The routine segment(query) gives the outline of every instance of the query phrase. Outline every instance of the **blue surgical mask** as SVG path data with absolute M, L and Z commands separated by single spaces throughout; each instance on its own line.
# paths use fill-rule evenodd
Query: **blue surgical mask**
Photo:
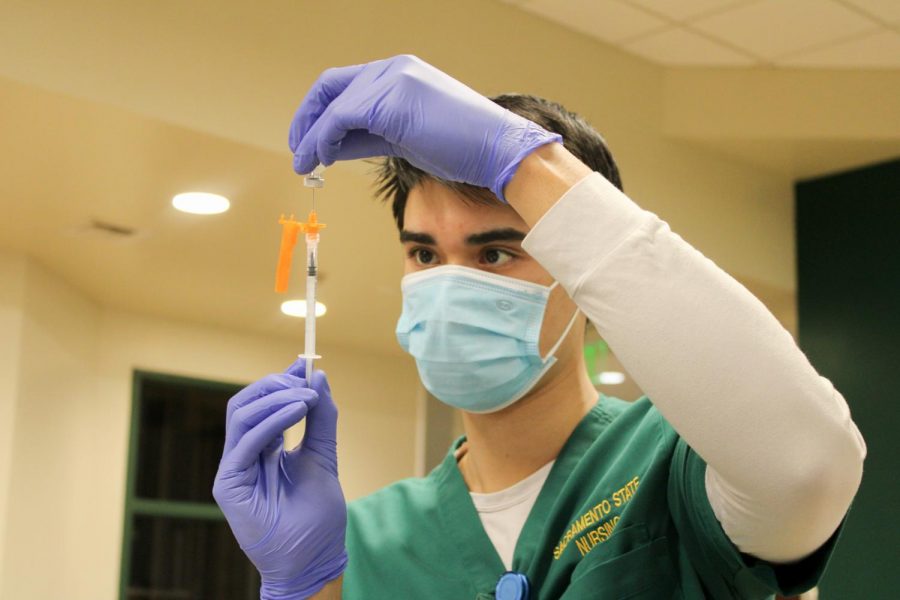
M 448 265 L 431 268 L 407 275 L 402 279 L 403 309 L 395 331 L 401 347 L 415 358 L 421 380 L 428 391 L 446 404 L 472 413 L 491 413 L 507 407 L 528 393 L 556 361 L 555 352 L 572 327 L 578 314 L 577 310 L 559 339 L 545 357 L 540 356 L 539 343 L 541 327 L 550 292 L 556 285 L 546 286 L 462 266 Z

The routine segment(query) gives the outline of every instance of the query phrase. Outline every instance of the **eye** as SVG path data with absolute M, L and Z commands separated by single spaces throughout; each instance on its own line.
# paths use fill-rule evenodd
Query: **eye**
M 433 265 L 436 262 L 437 258 L 434 252 L 427 248 L 414 248 L 409 251 L 409 256 L 415 260 L 418 265 L 425 266 Z
M 482 257 L 483 262 L 491 266 L 500 266 L 505 264 L 516 257 L 514 254 L 505 250 L 497 248 L 488 248 L 483 252 Z

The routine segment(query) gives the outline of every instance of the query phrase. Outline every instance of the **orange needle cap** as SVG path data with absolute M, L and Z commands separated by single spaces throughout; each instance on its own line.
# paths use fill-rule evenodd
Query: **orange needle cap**
M 294 246 L 296 245 L 298 235 L 302 228 L 303 224 L 294 220 L 294 215 L 291 215 L 289 219 L 285 219 L 283 213 L 278 222 L 283 226 L 279 256 L 276 274 L 275 291 L 279 293 L 285 293 L 288 287 Z

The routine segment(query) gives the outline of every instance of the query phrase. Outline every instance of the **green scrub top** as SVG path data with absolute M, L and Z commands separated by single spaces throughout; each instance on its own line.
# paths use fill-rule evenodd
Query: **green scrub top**
M 740 598 L 751 599 L 797 594 L 814 586 L 822 574 L 841 528 L 816 553 L 797 563 L 777 566 L 741 553 L 727 537 L 713 513 L 704 488 L 705 462 L 682 440 L 646 397 L 631 403 L 600 394 L 600 400 L 573 431 L 553 465 L 519 536 L 513 558 L 513 570 L 526 575 L 531 585 L 530 599 Z M 426 477 L 403 480 L 349 504 L 347 538 L 349 560 L 343 582 L 344 599 L 491 599 L 505 567 L 483 528 L 453 454 L 465 438 L 454 443 L 443 462 Z

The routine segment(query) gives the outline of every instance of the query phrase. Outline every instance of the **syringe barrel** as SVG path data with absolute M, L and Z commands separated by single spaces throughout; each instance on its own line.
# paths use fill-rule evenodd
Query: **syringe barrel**
M 317 250 L 318 246 L 318 234 L 306 234 L 307 256 L 306 301 L 305 336 L 305 342 L 304 353 L 306 357 L 306 369 L 307 377 L 311 377 L 313 368 L 313 358 L 316 354 L 316 307 L 318 264 Z
M 307 276 L 318 276 L 318 244 L 319 238 L 318 234 L 306 234 L 307 262 Z

